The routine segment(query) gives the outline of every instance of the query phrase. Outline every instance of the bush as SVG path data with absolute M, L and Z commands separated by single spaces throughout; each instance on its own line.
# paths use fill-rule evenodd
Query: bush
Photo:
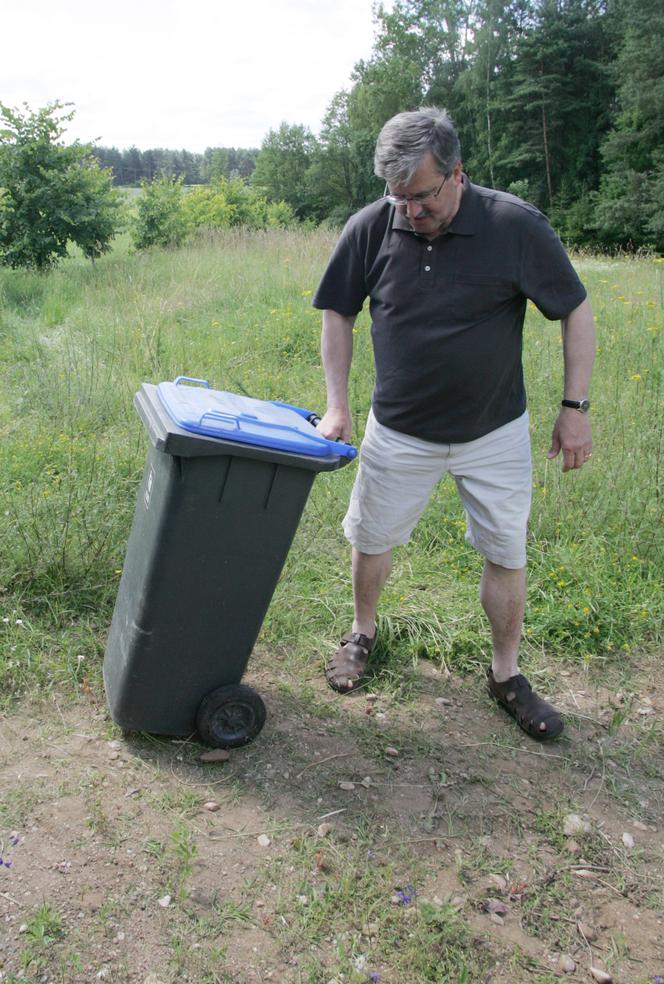
M 182 178 L 162 176 L 148 182 L 144 180 L 141 184 L 142 192 L 137 205 L 137 214 L 134 225 L 133 234 L 134 245 L 140 250 L 154 246 L 176 246 L 181 244 L 187 232 L 187 222 L 183 208 Z
M 63 112 L 63 105 L 56 102 L 34 113 L 27 108 L 23 115 L 0 104 L 0 214 L 0 262 L 13 267 L 31 267 L 44 270 L 66 255 L 69 241 L 76 243 L 87 257 L 93 259 L 106 252 L 122 221 L 121 194 L 113 188 L 111 171 L 100 167 L 89 146 L 75 143 L 67 147 L 58 141 L 64 132 L 63 124 L 73 119 L 73 113 Z

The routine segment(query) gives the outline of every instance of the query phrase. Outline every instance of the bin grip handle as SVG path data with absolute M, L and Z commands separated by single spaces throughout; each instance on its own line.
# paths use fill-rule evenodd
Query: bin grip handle
M 191 377 L 181 375 L 176 377 L 174 381 L 174 385 L 179 385 L 184 382 L 201 385 L 209 389 L 210 388 L 210 384 L 208 380 Z
M 256 427 L 273 432 L 275 431 L 302 434 L 298 428 L 291 425 L 279 424 L 263 420 L 250 414 L 242 413 L 235 415 L 216 410 L 210 410 L 203 413 L 199 420 L 199 427 L 207 419 L 223 421 L 234 425 L 234 429 L 242 431 L 241 422 L 250 423 L 252 427 Z M 341 455 L 353 459 L 357 454 L 357 450 L 354 446 L 330 441 L 326 438 L 314 434 L 305 436 L 314 444 L 321 446 L 333 446 L 336 452 Z

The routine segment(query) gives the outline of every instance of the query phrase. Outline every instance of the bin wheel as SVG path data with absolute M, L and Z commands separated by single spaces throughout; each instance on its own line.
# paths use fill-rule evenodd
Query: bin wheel
M 226 748 L 240 747 L 250 742 L 260 733 L 266 718 L 266 708 L 260 695 L 250 687 L 242 684 L 222 686 L 206 695 L 199 706 L 196 722 L 197 730 L 202 740 L 213 747 Z

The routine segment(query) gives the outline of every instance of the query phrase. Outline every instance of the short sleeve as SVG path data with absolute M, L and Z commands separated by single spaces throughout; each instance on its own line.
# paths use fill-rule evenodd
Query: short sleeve
M 522 293 L 534 303 L 545 317 L 550 320 L 563 319 L 585 299 L 586 291 L 577 274 L 560 240 L 543 214 L 539 213 L 534 218 L 532 231 L 523 254 L 520 286 Z
M 329 309 L 345 316 L 354 316 L 360 312 L 368 293 L 363 259 L 357 247 L 353 218 L 344 229 L 337 243 L 312 301 L 314 307 L 320 309 Z

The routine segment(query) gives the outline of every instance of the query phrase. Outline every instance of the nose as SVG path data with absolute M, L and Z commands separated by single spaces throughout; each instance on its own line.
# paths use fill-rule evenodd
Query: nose
M 406 203 L 406 216 L 409 218 L 420 218 L 426 213 L 423 205 L 409 198 Z

